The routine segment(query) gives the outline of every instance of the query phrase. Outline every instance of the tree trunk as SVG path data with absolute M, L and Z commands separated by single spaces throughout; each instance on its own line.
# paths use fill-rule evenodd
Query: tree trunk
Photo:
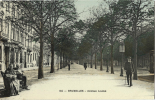
M 145 57 L 147 56 L 144 56 L 144 68 L 146 66 L 145 62 L 146 62 L 145 58 L 146 59 Z
M 114 74 L 113 65 L 113 43 L 111 46 L 111 74 Z
M 91 57 L 91 66 L 90 66 L 92 69 L 92 54 Z
M 58 60 L 59 62 L 60 60 L 60 56 L 59 58 L 58 56 L 57 61 L 58 59 L 57 63 L 58 62 L 58 67 L 57 70 L 59 70 L 60 66 L 60 62 L 59 63 Z
M 65 54 L 65 66 L 67 66 L 67 58 Z
M 62 69 L 62 52 L 60 50 L 60 69 Z
M 95 69 L 97 69 L 96 60 L 96 52 L 95 55 Z
M 51 69 L 50 73 L 53 73 L 54 71 L 54 33 L 52 33 L 51 36 Z
M 40 53 L 39 62 L 38 75 L 38 79 L 42 79 L 44 77 L 43 72 L 43 36 L 42 32 L 43 28 L 42 23 L 43 23 L 41 18 L 40 29 Z M 41 5 L 41 13 L 42 13 L 42 3 Z M 41 15 L 42 15 L 42 14 L 41 14 Z
M 101 55 L 100 61 L 101 59 L 100 71 L 104 70 L 102 68 L 103 59 L 102 61 L 102 52 L 103 50 L 100 51 Z
M 63 68 L 65 67 L 64 60 L 65 62 L 64 54 L 63 52 Z
M 144 66 L 144 56 L 142 56 L 142 69 Z
M 66 58 L 65 62 L 66 61 L 65 63 L 67 67 L 67 55 L 65 58 Z
M 134 26 L 134 43 L 133 41 L 134 45 L 134 72 L 133 79 L 136 80 L 137 80 L 137 45 L 136 32 L 136 23 Z
M 51 16 L 50 18 L 50 31 L 52 32 L 51 35 L 51 69 L 50 73 L 54 73 L 54 30 L 51 30 Z

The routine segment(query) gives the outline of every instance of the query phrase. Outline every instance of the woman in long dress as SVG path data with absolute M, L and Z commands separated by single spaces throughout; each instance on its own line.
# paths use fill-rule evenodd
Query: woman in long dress
M 15 70 L 14 72 L 13 67 L 14 66 L 10 65 L 5 72 L 6 77 L 5 78 L 5 83 L 4 81 L 6 91 L 7 93 L 7 95 L 17 95 L 19 91 L 19 81 L 16 77 Z

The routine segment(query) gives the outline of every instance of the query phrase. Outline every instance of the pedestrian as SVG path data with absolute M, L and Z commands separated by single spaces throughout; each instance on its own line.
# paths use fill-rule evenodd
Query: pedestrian
M 84 63 L 84 67 L 86 71 L 87 65 L 87 63 Z
M 70 63 L 68 63 L 68 69 L 70 72 Z
M 125 63 L 124 69 L 126 70 L 126 75 L 127 75 L 127 83 L 128 83 L 128 85 L 132 86 L 133 84 L 132 84 L 132 73 L 134 72 L 133 63 L 131 62 L 131 57 L 129 57 L 127 58 L 127 62 Z M 129 82 L 129 78 L 130 78 L 130 82 Z M 129 84 L 130 83 L 130 84 Z

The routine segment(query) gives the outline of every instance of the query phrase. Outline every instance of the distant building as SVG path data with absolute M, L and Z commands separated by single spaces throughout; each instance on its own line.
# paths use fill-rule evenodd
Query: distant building
M 47 46 L 45 46 L 43 52 L 43 59 L 44 57 L 43 62 L 44 65 L 49 65 L 50 67 L 51 63 L 51 52 L 49 48 L 47 48 L 49 47 L 45 48 Z M 55 52 L 54 53 L 54 66 L 58 64 L 59 64 L 60 61 L 58 56 L 57 56 Z M 45 45 L 47 44 L 43 44 Z

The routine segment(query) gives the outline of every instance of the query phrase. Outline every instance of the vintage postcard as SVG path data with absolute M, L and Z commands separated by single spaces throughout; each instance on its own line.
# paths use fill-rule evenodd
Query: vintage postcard
M 1 0 L 0 3 L 0 69 L 1 73 L 0 78 L 0 100 L 70 100 L 115 100 L 126 99 L 133 100 L 133 99 L 154 100 L 154 49 L 155 45 L 154 38 L 154 26 L 155 16 L 154 12 L 155 2 L 154 0 Z

